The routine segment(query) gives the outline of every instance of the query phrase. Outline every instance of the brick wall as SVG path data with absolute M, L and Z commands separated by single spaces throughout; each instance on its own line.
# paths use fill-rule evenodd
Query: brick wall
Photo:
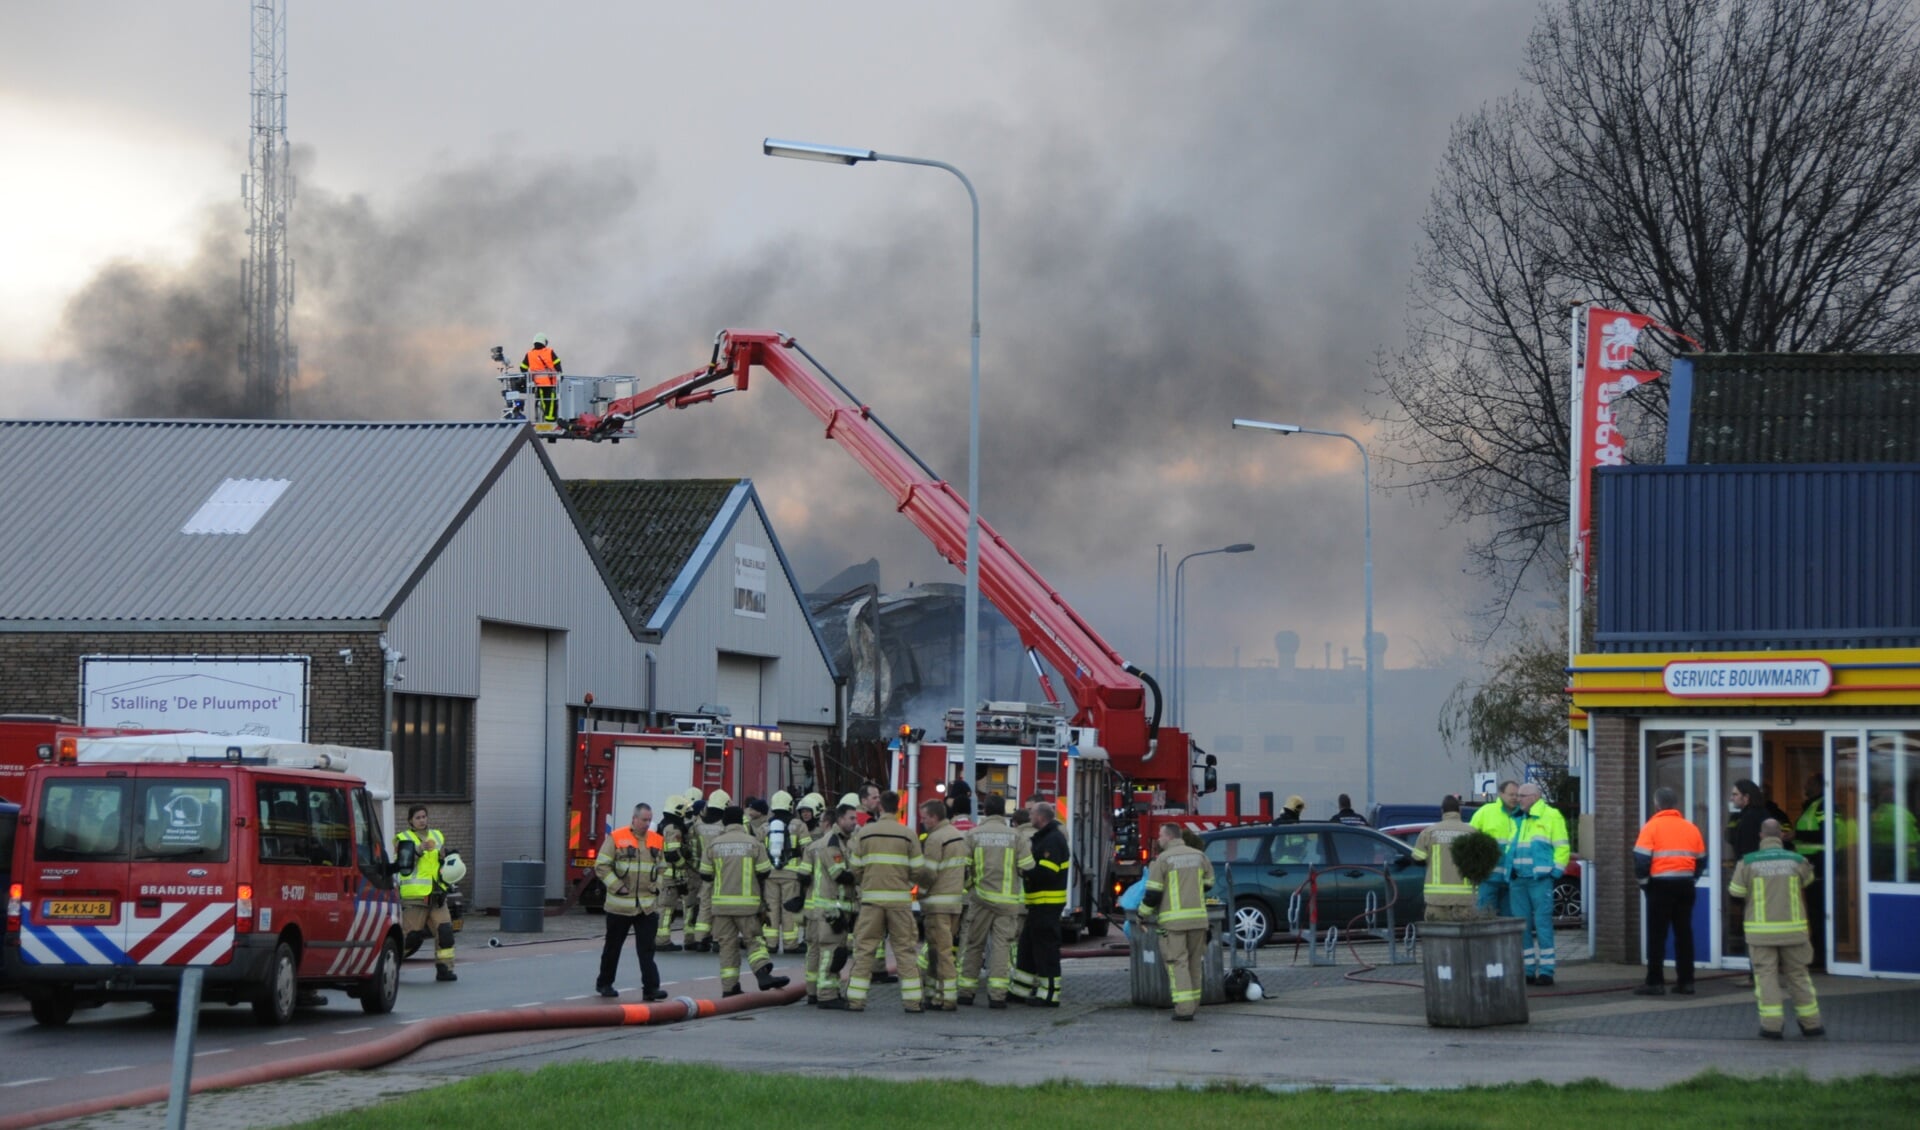
M 1595 906 L 1589 909 L 1595 917 L 1595 958 L 1604 961 L 1636 963 L 1641 960 L 1640 894 L 1633 874 L 1632 849 L 1638 834 L 1640 779 L 1640 724 L 1638 718 L 1599 714 L 1591 715 L 1595 809 L 1593 816 L 1594 842 L 1586 853 L 1597 867 Z
M 203 632 L 40 632 L 0 633 L 0 712 L 45 713 L 80 717 L 80 659 L 84 656 L 305 656 L 309 658 L 308 741 L 368 748 L 384 748 L 382 666 L 377 632 L 260 633 L 207 631 Z M 344 663 L 339 653 L 344 648 L 353 649 L 353 665 Z

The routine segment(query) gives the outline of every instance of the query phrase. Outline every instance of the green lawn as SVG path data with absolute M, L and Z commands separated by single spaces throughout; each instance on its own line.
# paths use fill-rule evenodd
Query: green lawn
M 1607 1130 L 1650 1125 L 1683 1125 L 1689 1129 L 1775 1127 L 1911 1127 L 1920 1108 L 1920 1073 L 1815 1084 L 1802 1078 L 1737 1079 L 1711 1073 L 1661 1091 L 1623 1090 L 1594 1080 L 1560 1087 L 1537 1083 L 1447 1091 L 1308 1091 L 1277 1094 L 1254 1088 L 1155 1089 L 1058 1083 L 1032 1087 L 996 1087 L 970 1082 L 894 1082 L 827 1077 L 748 1074 L 701 1066 L 611 1062 L 560 1064 L 531 1073 L 501 1072 L 302 1125 L 313 1130 L 437 1126 L 471 1130 L 657 1124 L 849 1130 L 860 1127 L 1031 1125 L 1058 1128 L 1257 1126 L 1275 1124 L 1444 1130 L 1451 1127 L 1509 1126 Z

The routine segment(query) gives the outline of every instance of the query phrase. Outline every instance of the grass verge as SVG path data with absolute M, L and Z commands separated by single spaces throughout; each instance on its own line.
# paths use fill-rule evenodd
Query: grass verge
M 499 1072 L 301 1125 L 306 1130 L 367 1130 L 434 1125 L 476 1130 L 619 1124 L 750 1125 L 756 1130 L 886 1128 L 932 1123 L 950 1126 L 1034 1125 L 1048 1128 L 1221 1125 L 1303 1125 L 1424 1130 L 1500 1126 L 1611 1130 L 1625 1126 L 1684 1125 L 1690 1130 L 1750 1130 L 1752 1126 L 1911 1127 L 1920 1103 L 1920 1073 L 1853 1078 L 1825 1084 L 1783 1075 L 1753 1081 L 1711 1072 L 1659 1091 L 1626 1090 L 1595 1080 L 1560 1086 L 1536 1083 L 1440 1091 L 1299 1091 L 1277 1094 L 1261 1088 L 1223 1085 L 1199 1089 L 1153 1089 L 1064 1083 L 1012 1088 L 951 1081 L 890 1082 L 851 1078 L 757 1074 L 645 1061 L 556 1064 L 531 1073 Z

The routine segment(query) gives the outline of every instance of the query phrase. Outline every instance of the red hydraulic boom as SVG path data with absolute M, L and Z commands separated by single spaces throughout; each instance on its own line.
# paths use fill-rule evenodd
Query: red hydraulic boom
M 717 336 L 709 363 L 635 395 L 596 403 L 594 409 L 557 422 L 551 435 L 596 441 L 625 434 L 630 420 L 663 408 L 685 409 L 746 388 L 757 365 L 799 399 L 825 427 L 825 437 L 838 443 L 891 495 L 896 505 L 951 563 L 964 572 L 968 501 L 909 450 L 872 412 L 789 336 L 772 332 L 728 330 Z M 985 520 L 981 520 L 981 590 L 1014 625 L 1026 647 L 1045 657 L 1065 681 L 1076 709 L 1073 724 L 1092 728 L 1119 773 L 1165 790 L 1165 805 L 1186 808 L 1194 788 L 1189 741 L 1184 731 L 1158 727 L 1159 695 L 1157 685 L 1152 719 L 1148 715 L 1145 689 L 1151 678 L 1124 660 Z M 1208 771 L 1201 792 L 1210 789 L 1213 773 Z

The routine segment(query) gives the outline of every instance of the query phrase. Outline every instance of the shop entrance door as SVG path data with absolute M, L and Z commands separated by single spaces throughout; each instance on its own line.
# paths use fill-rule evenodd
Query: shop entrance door
M 1736 817 L 1731 799 L 1736 781 L 1750 780 L 1758 784 L 1763 780 L 1766 764 L 1758 731 L 1719 730 L 1714 733 L 1715 773 L 1712 796 L 1718 799 L 1710 823 L 1704 821 L 1699 825 L 1709 848 L 1711 901 L 1716 912 L 1715 950 L 1723 967 L 1746 968 L 1748 960 L 1743 924 L 1744 904 L 1728 895 L 1727 888 L 1739 857 L 1731 842 L 1732 823 Z

